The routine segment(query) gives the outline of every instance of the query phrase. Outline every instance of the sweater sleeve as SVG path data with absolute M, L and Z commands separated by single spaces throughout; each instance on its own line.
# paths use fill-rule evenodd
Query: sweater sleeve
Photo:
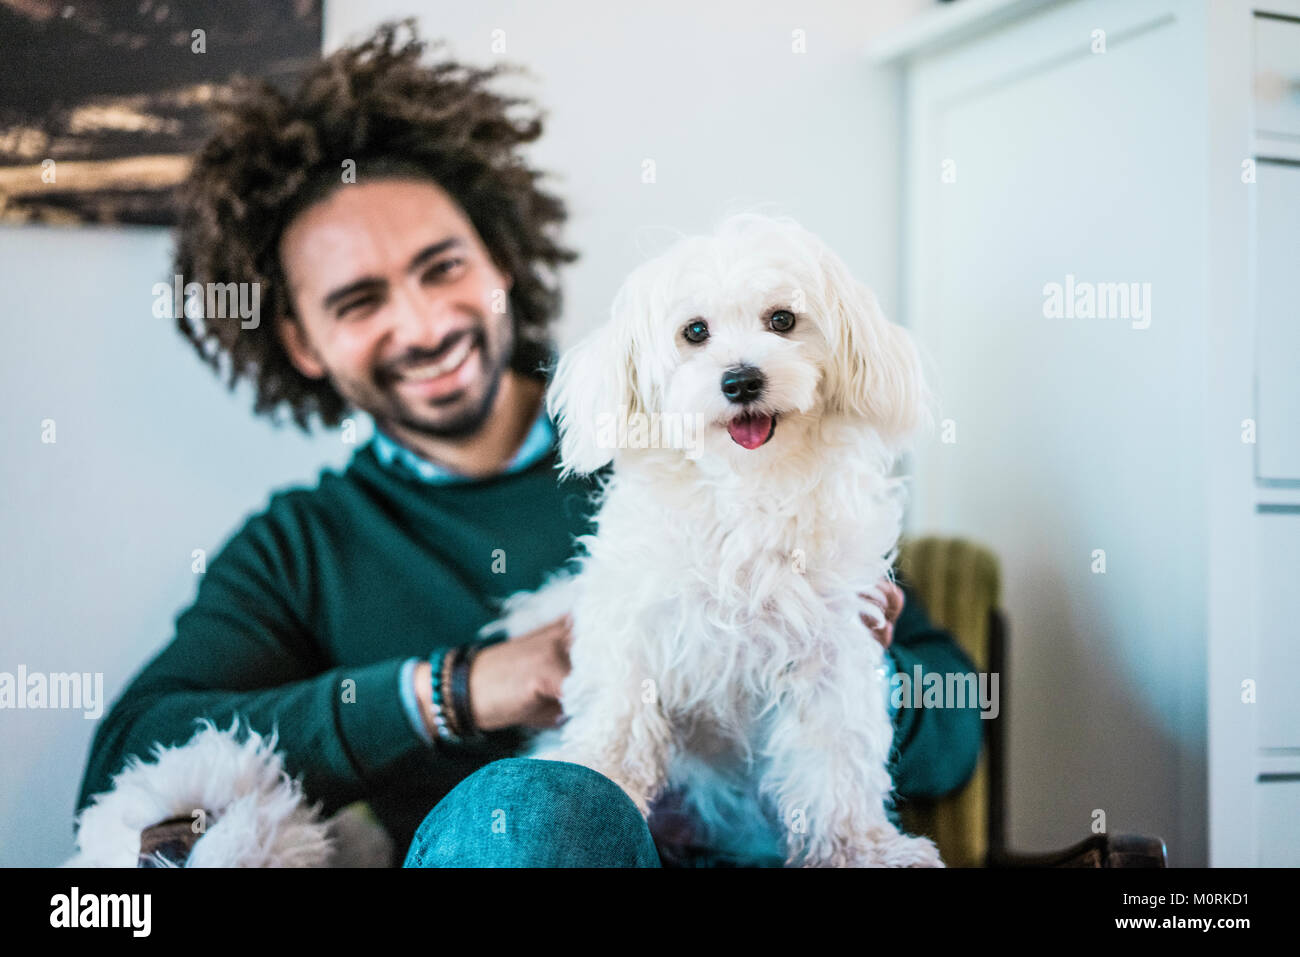
M 134 678 L 96 729 L 78 799 L 78 813 L 103 791 L 132 754 L 150 761 L 155 744 L 175 747 L 191 739 L 203 717 L 227 728 L 237 716 L 260 733 L 275 731 L 288 774 L 301 777 L 309 800 L 323 802 L 325 814 L 363 797 L 382 783 L 385 775 L 416 752 L 434 753 L 410 724 L 396 687 L 405 660 L 394 658 L 357 667 L 334 667 L 304 624 L 304 609 L 310 601 L 309 576 L 295 566 L 292 523 L 269 518 L 270 510 L 249 520 L 209 564 L 192 605 L 176 618 L 174 637 Z
M 414 673 L 421 659 L 412 657 L 405 660 L 399 672 L 398 692 L 409 722 L 413 728 L 429 746 L 434 746 L 436 743 L 421 714 L 414 687 Z
M 903 798 L 926 799 L 942 797 L 962 787 L 974 773 L 983 741 L 983 724 L 977 701 L 963 708 L 901 707 L 895 711 L 894 757 L 891 766 L 896 791 Z M 974 664 L 949 633 L 932 624 L 918 596 L 900 579 L 905 597 L 904 608 L 895 625 L 894 639 L 888 653 L 897 672 L 913 680 L 918 664 L 922 674 L 965 674 L 977 671 Z

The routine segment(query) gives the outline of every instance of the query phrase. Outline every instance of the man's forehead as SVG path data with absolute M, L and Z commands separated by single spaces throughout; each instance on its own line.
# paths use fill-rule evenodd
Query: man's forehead
M 346 282 L 373 272 L 387 272 L 408 267 L 411 258 L 431 244 L 454 238 L 466 246 L 475 243 L 473 228 L 455 202 L 437 184 L 406 180 L 385 180 L 367 184 L 344 184 L 297 216 L 282 236 L 280 254 L 293 291 L 309 293 Z

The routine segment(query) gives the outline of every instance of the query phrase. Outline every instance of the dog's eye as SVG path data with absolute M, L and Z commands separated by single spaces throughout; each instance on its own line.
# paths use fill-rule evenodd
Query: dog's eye
M 794 327 L 796 319 L 795 315 L 791 312 L 787 310 L 777 310 L 771 316 L 769 320 L 769 324 L 772 329 L 777 332 L 788 332 Z
M 687 324 L 683 332 L 685 338 L 692 343 L 699 343 L 704 341 L 709 338 L 709 332 L 707 323 L 703 320 L 697 319 Z

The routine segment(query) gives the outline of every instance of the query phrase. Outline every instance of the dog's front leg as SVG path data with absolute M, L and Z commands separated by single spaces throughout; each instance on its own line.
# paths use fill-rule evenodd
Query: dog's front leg
M 568 719 L 550 738 L 552 743 L 531 756 L 539 759 L 566 761 L 586 766 L 610 778 L 626 792 L 644 816 L 648 817 L 650 806 L 663 790 L 674 745 L 672 730 L 651 684 L 647 686 L 625 676 L 612 680 L 600 678 L 584 669 L 575 661 L 573 670 L 563 686 L 564 704 Z
M 790 675 L 770 724 L 765 749 L 770 762 L 762 784 L 764 791 L 776 798 L 787 839 L 787 864 L 809 866 L 852 866 L 943 867 L 932 841 L 902 834 L 886 815 L 885 800 L 893 787 L 886 765 L 892 740 L 892 727 L 885 700 L 885 690 L 869 654 L 849 653 L 835 668 L 822 667 Z

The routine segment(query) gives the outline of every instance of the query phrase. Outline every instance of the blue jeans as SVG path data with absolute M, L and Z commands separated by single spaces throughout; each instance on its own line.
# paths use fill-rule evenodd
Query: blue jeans
M 635 804 L 617 784 L 594 770 L 572 763 L 525 758 L 508 758 L 492 762 L 466 777 L 429 813 L 417 831 L 406 858 L 405 867 L 659 867 L 666 863 L 675 866 L 736 866 L 747 862 L 672 856 L 663 861 L 651 831 Z

